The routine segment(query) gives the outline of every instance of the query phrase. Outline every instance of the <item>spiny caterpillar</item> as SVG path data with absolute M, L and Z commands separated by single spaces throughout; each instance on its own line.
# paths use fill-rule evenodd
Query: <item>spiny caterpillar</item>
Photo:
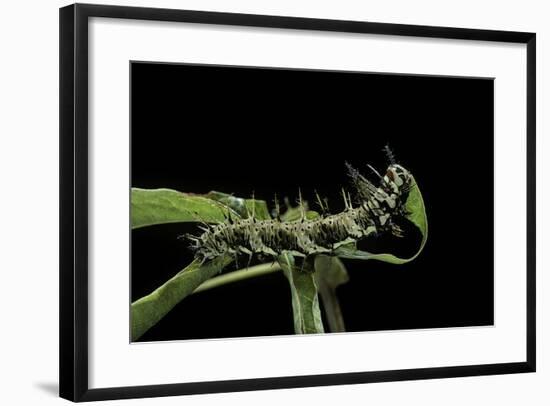
M 409 192 L 413 184 L 413 179 L 409 171 L 397 164 L 391 151 L 386 146 L 386 152 L 390 163 L 383 177 L 372 166 L 368 166 L 378 178 L 380 183 L 377 187 L 350 165 L 346 164 L 355 192 L 356 207 L 353 207 L 352 200 L 349 194 L 342 190 L 345 207 L 344 211 L 336 214 L 324 214 L 314 219 L 306 219 L 304 205 L 300 196 L 301 217 L 298 221 L 281 222 L 277 200 L 274 219 L 259 220 L 254 217 L 254 213 L 247 218 L 233 218 L 229 215 L 225 222 L 214 225 L 208 225 L 202 228 L 203 232 L 200 236 L 188 236 L 196 256 L 204 260 L 212 259 L 222 255 L 255 254 L 262 254 L 275 257 L 286 251 L 297 257 L 306 257 L 310 255 L 321 254 L 329 255 L 340 246 L 358 241 L 368 236 L 383 233 L 390 233 L 396 236 L 402 236 L 402 230 L 393 220 L 397 217 L 406 215 L 405 203 Z M 325 207 L 317 194 L 320 207 L 325 211 Z

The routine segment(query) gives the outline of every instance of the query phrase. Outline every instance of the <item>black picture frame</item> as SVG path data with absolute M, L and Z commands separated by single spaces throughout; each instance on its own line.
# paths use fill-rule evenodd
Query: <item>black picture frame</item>
M 531 372 L 536 370 L 535 281 L 535 232 L 535 166 L 536 35 L 532 33 L 379 23 L 258 15 L 82 4 L 74 4 L 60 9 L 60 259 L 60 377 L 60 396 L 71 401 L 88 401 L 271 389 L 456 377 Z M 387 35 L 502 42 L 526 44 L 527 52 L 527 197 L 527 258 L 527 293 L 526 354 L 523 362 L 332 374 L 301 376 L 286 376 L 265 378 L 91 389 L 88 384 L 88 134 L 88 20 L 92 17 L 106 17 L 111 18 L 241 26 Z

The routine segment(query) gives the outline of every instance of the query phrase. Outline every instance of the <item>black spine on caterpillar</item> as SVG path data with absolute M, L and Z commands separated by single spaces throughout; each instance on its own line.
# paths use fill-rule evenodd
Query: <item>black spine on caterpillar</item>
M 261 254 L 276 257 L 284 251 L 288 251 L 295 256 L 304 257 L 317 254 L 330 254 L 339 246 L 357 241 L 370 235 L 388 232 L 398 236 L 402 236 L 402 231 L 392 220 L 397 216 L 402 216 L 406 214 L 404 205 L 412 184 L 412 177 L 409 171 L 396 163 L 391 152 L 387 154 L 391 161 L 384 175 L 380 175 L 375 169 L 369 166 L 378 178 L 380 185 L 376 186 L 357 170 L 347 163 L 348 172 L 355 190 L 355 200 L 357 204 L 354 208 L 348 195 L 343 190 L 345 210 L 337 214 L 325 215 L 318 218 L 309 220 L 303 215 L 301 219 L 293 222 L 283 222 L 278 218 L 267 220 L 257 220 L 253 216 L 243 219 L 231 219 L 219 224 L 204 228 L 200 236 L 188 236 L 197 257 L 204 260 L 215 258 L 222 255 Z

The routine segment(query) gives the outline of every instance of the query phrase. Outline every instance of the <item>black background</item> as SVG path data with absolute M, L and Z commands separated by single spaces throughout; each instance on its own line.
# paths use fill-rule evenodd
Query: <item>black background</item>
M 340 187 L 348 185 L 344 161 L 348 161 L 365 173 L 367 162 L 384 171 L 387 164 L 382 148 L 388 142 L 401 164 L 413 172 L 425 200 L 429 224 L 429 238 L 423 253 L 413 262 L 400 266 L 379 262 L 345 260 L 351 281 L 337 289 L 348 331 L 357 331 L 491 325 L 493 314 L 493 80 L 482 79 L 205 66 L 138 63 L 131 63 L 132 186 L 146 188 L 171 188 L 185 192 L 204 193 L 214 190 L 267 200 L 271 208 L 274 194 L 296 201 L 300 187 L 305 199 L 313 203 L 313 190 L 329 198 L 333 213 L 341 209 Z M 145 341 L 294 334 L 289 286 L 280 272 L 188 296 L 139 340 Z M 132 232 L 131 300 L 147 295 L 188 264 L 192 258 L 186 242 L 176 237 L 194 229 L 184 223 L 141 228 Z M 410 228 L 405 239 L 384 238 L 367 240 L 361 248 L 407 255 L 413 253 L 420 236 Z

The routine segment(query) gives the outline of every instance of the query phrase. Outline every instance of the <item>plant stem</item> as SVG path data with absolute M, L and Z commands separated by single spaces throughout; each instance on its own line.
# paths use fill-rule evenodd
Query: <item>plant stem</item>
M 317 280 L 319 287 L 319 294 L 321 298 L 327 319 L 329 326 L 329 332 L 345 332 L 345 326 L 341 308 L 336 293 L 335 288 L 331 288 L 322 278 L 318 278 Z
M 205 291 L 216 287 L 246 279 L 270 273 L 281 270 L 281 268 L 278 262 L 272 263 L 267 263 L 254 266 L 225 274 L 209 279 L 200 285 L 193 293 Z

